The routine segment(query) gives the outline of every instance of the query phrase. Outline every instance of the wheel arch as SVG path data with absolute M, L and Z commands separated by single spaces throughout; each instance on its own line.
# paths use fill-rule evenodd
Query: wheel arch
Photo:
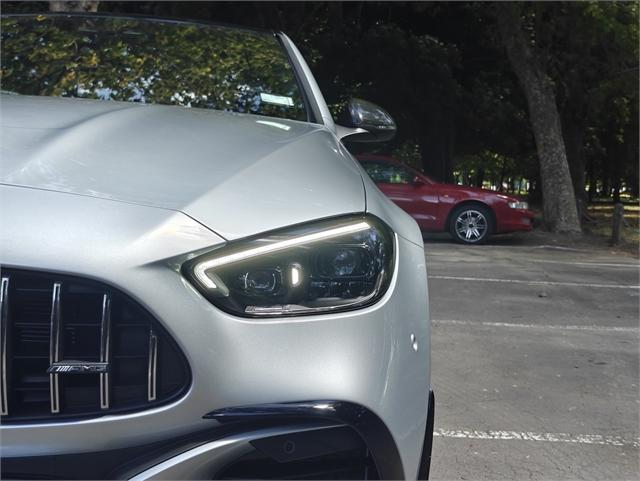
M 446 219 L 445 226 L 445 230 L 449 231 L 451 227 L 451 222 L 453 221 L 454 213 L 461 207 L 466 207 L 479 206 L 487 209 L 490 214 L 491 229 L 489 234 L 495 233 L 497 226 L 497 218 L 494 210 L 491 205 L 490 205 L 485 202 L 473 199 L 474 200 L 463 200 L 453 205 L 449 211 Z

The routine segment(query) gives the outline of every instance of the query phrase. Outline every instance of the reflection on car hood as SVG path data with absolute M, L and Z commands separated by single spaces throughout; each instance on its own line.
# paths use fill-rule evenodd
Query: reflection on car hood
M 216 111 L 168 106 L 72 99 L 2 95 L 2 134 L 0 183 L 86 195 L 181 211 L 196 219 L 227 239 L 233 239 L 284 226 L 339 214 L 364 211 L 365 203 L 362 179 L 352 160 L 340 154 L 335 138 L 324 127 L 307 123 Z
M 449 192 L 462 192 L 473 195 L 473 194 L 486 196 L 487 195 L 491 195 L 499 197 L 505 200 L 512 200 L 516 201 L 519 199 L 515 196 L 510 194 L 506 194 L 495 190 L 487 189 L 474 186 L 461 185 L 455 184 L 447 184 L 441 183 L 437 185 L 439 185 L 443 190 L 447 190 Z

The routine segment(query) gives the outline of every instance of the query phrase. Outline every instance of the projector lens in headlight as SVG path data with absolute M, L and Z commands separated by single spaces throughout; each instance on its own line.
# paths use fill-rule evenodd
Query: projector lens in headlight
M 208 300 L 221 309 L 240 316 L 257 317 L 271 317 L 339 311 L 362 307 L 378 300 L 388 288 L 393 271 L 394 255 L 394 234 L 384 223 L 375 217 L 355 215 L 322 221 L 273 232 L 255 238 L 234 242 L 188 261 L 183 266 L 183 273 Z

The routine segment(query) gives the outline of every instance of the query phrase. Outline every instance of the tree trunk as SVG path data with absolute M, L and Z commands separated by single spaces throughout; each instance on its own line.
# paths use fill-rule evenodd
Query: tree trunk
M 616 204 L 620 202 L 621 182 L 621 161 L 623 153 L 623 146 L 619 143 L 613 139 L 614 162 L 613 166 L 613 170 L 612 187 L 613 191 L 612 193 L 613 203 Z
M 545 222 L 550 230 L 556 232 L 581 233 L 574 192 L 567 160 L 558 110 L 551 80 L 539 65 L 521 26 L 520 12 L 523 6 L 519 3 L 505 2 L 496 5 L 496 17 L 502 41 L 505 47 L 507 55 L 526 97 L 540 165 L 540 172 L 542 184 L 543 208 Z
M 593 202 L 593 201 L 597 194 L 597 178 L 595 170 L 595 159 L 591 158 L 588 165 L 588 177 L 589 181 L 588 200 L 589 203 Z
M 440 104 L 432 103 L 425 121 L 424 130 L 419 138 L 419 142 L 422 154 L 422 164 L 426 173 L 432 175 L 437 179 L 444 182 L 450 182 L 452 178 L 453 164 L 453 130 L 454 128 L 452 114 L 444 109 Z
M 584 154 L 584 140 L 586 128 L 574 119 L 563 119 L 563 132 L 566 148 L 566 152 L 576 199 L 586 201 L 586 166 Z
M 506 174 L 506 158 L 502 163 L 500 178 L 498 186 L 498 190 L 501 192 L 504 190 L 503 185 Z
M 566 152 L 575 195 L 579 218 L 584 221 L 588 221 L 592 220 L 587 210 L 586 173 L 586 168 L 584 142 L 586 131 L 586 126 L 582 120 L 569 115 L 563 118 L 562 122 L 564 141 L 565 139 Z
M 637 132 L 635 135 L 631 132 L 631 126 L 625 134 L 625 138 L 634 140 L 627 140 L 625 143 L 625 163 L 627 166 L 631 166 L 626 178 L 627 187 L 634 198 L 638 198 L 640 192 L 639 175 L 639 161 L 638 138 Z
M 602 184 L 602 189 L 600 193 L 601 197 L 609 198 L 611 195 L 611 189 L 610 185 L 611 185 L 610 181 L 612 176 L 609 168 L 608 167 L 608 163 L 609 165 L 608 159 L 605 159 L 605 165 L 607 166 L 604 171 L 603 179 Z
M 484 168 L 480 167 L 479 167 L 477 171 L 476 177 L 475 186 L 478 187 L 482 188 L 483 187 L 485 172 Z

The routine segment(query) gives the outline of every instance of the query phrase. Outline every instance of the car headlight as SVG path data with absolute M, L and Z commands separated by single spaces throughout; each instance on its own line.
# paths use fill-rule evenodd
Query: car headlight
M 248 317 L 275 317 L 340 311 L 362 307 L 378 300 L 387 290 L 393 273 L 395 236 L 387 225 L 373 216 L 352 215 L 308 224 L 277 231 L 253 238 L 230 243 L 225 246 L 194 258 L 184 263 L 182 267 L 183 275 L 212 303 L 223 310 L 236 315 Z
M 508 202 L 509 207 L 515 209 L 521 209 L 525 210 L 528 209 L 528 203 L 526 202 L 518 201 Z

